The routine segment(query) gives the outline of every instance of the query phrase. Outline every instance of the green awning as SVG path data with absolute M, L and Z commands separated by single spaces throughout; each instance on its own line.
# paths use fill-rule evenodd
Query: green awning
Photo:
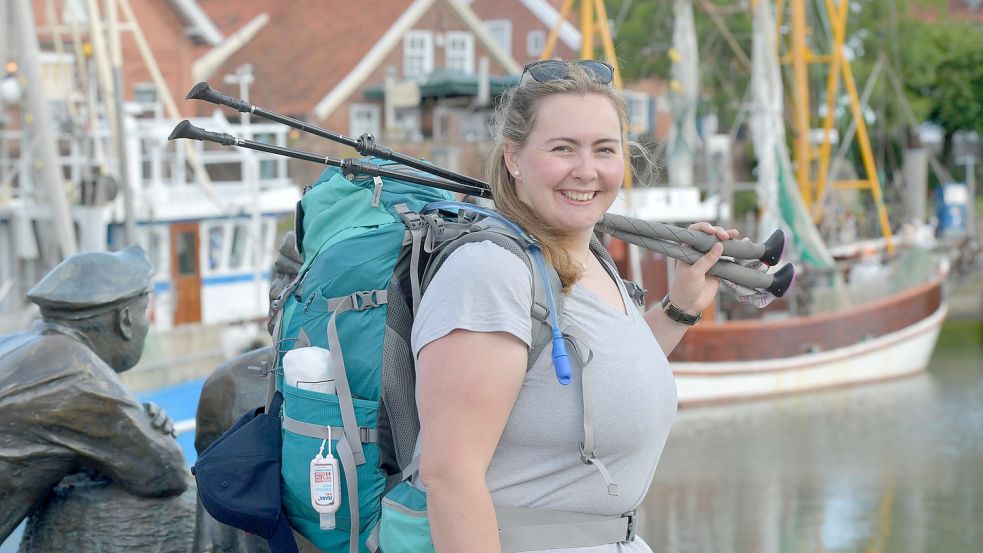
M 478 76 L 441 70 L 428 74 L 419 84 L 421 98 L 456 97 L 473 97 L 478 95 Z M 519 80 L 519 76 L 508 75 L 504 76 L 489 76 L 490 95 L 494 97 L 502 94 L 508 87 L 515 86 Z M 381 101 L 385 97 L 383 84 L 365 88 L 364 95 L 365 99 Z

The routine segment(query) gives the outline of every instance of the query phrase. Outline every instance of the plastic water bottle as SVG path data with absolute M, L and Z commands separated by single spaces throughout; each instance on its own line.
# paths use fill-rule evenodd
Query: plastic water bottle
M 314 346 L 289 350 L 283 357 L 283 366 L 285 381 L 289 385 L 300 389 L 314 391 L 327 394 L 334 394 L 336 389 L 334 379 L 334 374 L 329 350 Z

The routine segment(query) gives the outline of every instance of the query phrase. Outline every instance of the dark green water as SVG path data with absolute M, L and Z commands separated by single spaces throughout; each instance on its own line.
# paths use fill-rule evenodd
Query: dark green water
M 641 513 L 640 532 L 656 553 L 914 552 L 983 552 L 983 348 L 938 349 L 926 373 L 896 381 L 756 402 L 680 410 Z

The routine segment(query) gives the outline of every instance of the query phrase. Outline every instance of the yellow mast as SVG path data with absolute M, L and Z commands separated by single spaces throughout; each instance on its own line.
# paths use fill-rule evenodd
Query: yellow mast
M 816 222 L 821 221 L 823 205 L 828 188 L 846 188 L 869 189 L 875 203 L 881 229 L 889 253 L 894 253 L 894 243 L 867 129 L 851 68 L 844 54 L 848 0 L 840 0 L 838 5 L 832 0 L 824 0 L 831 24 L 832 34 L 832 52 L 826 55 L 817 55 L 807 46 L 806 41 L 811 32 L 806 23 L 805 0 L 789 0 L 790 18 L 790 34 L 786 62 L 791 64 L 793 69 L 792 96 L 794 148 L 797 178 L 803 199 Z M 867 178 L 853 181 L 828 181 L 832 130 L 835 113 L 835 100 L 839 93 L 839 81 L 840 77 L 850 100 L 850 107 L 857 131 L 857 140 Z M 809 141 L 811 131 L 808 70 L 809 64 L 825 64 L 829 66 L 826 78 L 826 110 L 823 121 L 822 140 L 816 153 Z M 776 16 L 780 18 L 786 3 L 784 0 L 776 0 Z M 814 163 L 818 163 L 813 176 Z

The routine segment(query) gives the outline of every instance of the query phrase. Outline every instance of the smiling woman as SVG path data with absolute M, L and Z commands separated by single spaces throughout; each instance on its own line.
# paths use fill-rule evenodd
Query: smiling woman
M 593 227 L 615 200 L 625 175 L 625 102 L 611 84 L 611 66 L 595 61 L 567 62 L 552 60 L 529 65 L 518 86 L 506 95 L 498 110 L 486 175 L 498 210 L 534 237 L 563 286 L 562 330 L 572 352 L 572 385 L 559 384 L 548 355 L 530 356 L 533 303 L 530 269 L 521 258 L 488 240 L 466 244 L 449 255 L 425 291 L 414 319 L 411 342 L 417 361 L 417 398 L 421 427 L 417 450 L 421 468 L 411 483 L 426 494 L 426 509 L 435 551 L 549 551 L 576 546 L 579 553 L 650 553 L 643 540 L 635 538 L 634 512 L 647 491 L 677 409 L 676 387 L 666 357 L 701 310 L 713 300 L 719 283 L 706 273 L 723 251 L 718 244 L 692 266 L 679 266 L 667 306 L 644 314 L 635 309 L 616 268 L 592 247 Z M 737 234 L 702 222 L 690 228 L 727 240 Z M 385 551 L 401 550 L 383 542 Z

